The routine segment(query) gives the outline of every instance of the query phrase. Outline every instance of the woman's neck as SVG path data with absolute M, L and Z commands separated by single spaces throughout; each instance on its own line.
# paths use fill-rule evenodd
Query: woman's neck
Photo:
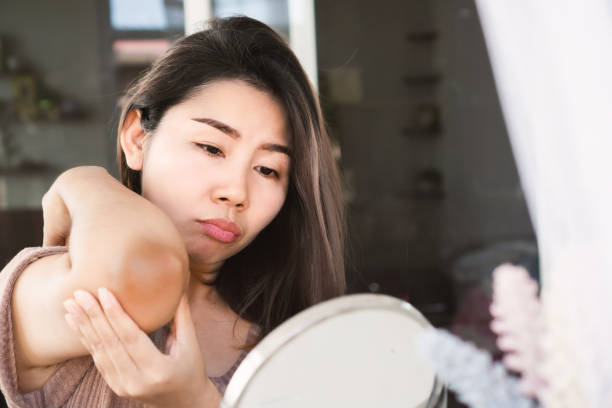
M 216 276 L 217 270 L 203 274 L 201 270 L 195 274 L 192 270 L 190 277 L 189 284 L 187 290 L 187 295 L 191 305 L 195 305 L 193 304 L 204 302 L 210 306 L 215 306 L 225 308 L 226 304 L 224 300 L 221 298 L 213 285 L 206 284 L 205 282 L 210 282 Z

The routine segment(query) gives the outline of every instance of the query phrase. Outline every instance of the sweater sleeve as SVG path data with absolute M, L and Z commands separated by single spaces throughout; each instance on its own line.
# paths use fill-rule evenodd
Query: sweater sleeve
M 93 363 L 89 356 L 69 360 L 60 364 L 54 373 L 40 389 L 25 393 L 19 392 L 15 358 L 12 313 L 12 295 L 15 284 L 24 269 L 33 262 L 45 256 L 63 253 L 67 252 L 67 247 L 36 247 L 23 249 L 5 266 L 0 274 L 0 388 L 5 397 L 9 407 L 57 407 L 64 406 L 66 402 L 74 392 Z

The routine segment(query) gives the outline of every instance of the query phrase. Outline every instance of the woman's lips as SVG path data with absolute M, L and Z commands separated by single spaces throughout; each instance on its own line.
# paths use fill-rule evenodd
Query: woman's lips
M 242 233 L 239 227 L 234 223 L 228 220 L 224 219 L 207 219 L 209 220 L 199 221 L 203 227 L 206 234 L 212 238 L 217 240 L 221 242 L 228 243 L 234 242 Z

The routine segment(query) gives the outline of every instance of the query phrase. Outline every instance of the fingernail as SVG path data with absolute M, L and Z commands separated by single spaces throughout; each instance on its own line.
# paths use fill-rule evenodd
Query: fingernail
M 75 303 L 74 300 L 70 299 L 67 299 L 67 300 L 63 302 L 63 305 L 66 310 L 71 314 L 78 314 L 78 308 Z
M 90 295 L 86 292 L 82 290 L 77 290 L 73 293 L 74 297 L 81 305 L 85 305 L 90 303 Z
M 106 288 L 102 287 L 98 289 L 98 298 L 100 302 L 104 308 L 109 308 L 113 306 L 114 300 L 112 295 Z

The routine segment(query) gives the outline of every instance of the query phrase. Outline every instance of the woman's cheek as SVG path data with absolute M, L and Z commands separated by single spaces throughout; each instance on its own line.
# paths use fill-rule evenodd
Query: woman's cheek
M 284 203 L 286 196 L 286 188 L 276 188 L 275 190 L 264 196 L 265 198 L 264 204 L 262 207 L 265 212 L 261 218 L 265 219 L 262 229 L 270 223 L 277 216 L 281 209 Z

